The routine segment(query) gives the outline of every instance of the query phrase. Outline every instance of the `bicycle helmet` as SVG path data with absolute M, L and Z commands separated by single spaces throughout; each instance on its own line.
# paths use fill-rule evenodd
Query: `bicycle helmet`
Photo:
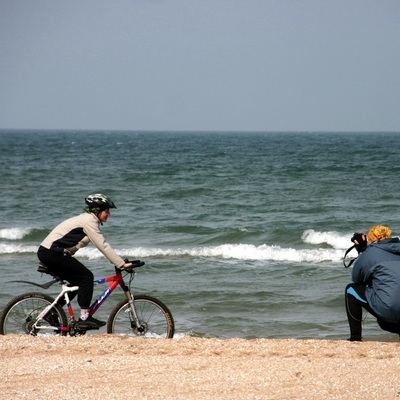
M 101 194 L 90 194 L 92 195 L 88 195 L 85 199 L 86 204 L 89 206 L 89 209 L 97 208 L 101 210 L 101 211 L 112 208 L 117 208 L 113 202 L 108 196 Z

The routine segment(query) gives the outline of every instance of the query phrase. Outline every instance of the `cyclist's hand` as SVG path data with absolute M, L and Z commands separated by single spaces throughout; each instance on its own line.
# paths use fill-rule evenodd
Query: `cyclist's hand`
M 132 263 L 130 262 L 125 262 L 120 268 L 120 269 L 127 270 L 129 272 L 131 272 Z

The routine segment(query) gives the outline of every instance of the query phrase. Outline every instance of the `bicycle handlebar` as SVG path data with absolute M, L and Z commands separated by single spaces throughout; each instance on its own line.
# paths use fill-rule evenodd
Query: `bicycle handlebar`
M 125 263 L 132 263 L 132 265 L 126 269 L 132 269 L 140 267 L 146 264 L 144 262 L 140 260 L 132 260 L 124 259 Z M 121 268 L 121 269 L 126 270 L 125 268 Z

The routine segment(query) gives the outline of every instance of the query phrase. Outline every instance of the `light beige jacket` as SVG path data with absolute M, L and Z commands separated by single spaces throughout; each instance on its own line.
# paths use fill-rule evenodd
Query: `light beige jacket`
M 106 241 L 100 230 L 100 221 L 97 216 L 91 213 L 83 213 L 83 214 L 67 219 L 54 228 L 40 245 L 46 248 L 58 252 L 68 251 L 72 256 L 77 250 L 88 245 L 91 241 L 97 248 L 111 263 L 117 267 L 121 267 L 125 262 L 113 249 Z

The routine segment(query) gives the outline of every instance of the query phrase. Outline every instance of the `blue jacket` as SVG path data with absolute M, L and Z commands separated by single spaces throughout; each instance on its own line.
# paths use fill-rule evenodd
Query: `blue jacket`
M 400 241 L 397 237 L 370 244 L 363 253 L 359 256 L 354 265 L 352 273 L 352 278 L 355 283 L 363 284 L 367 286 L 365 294 L 368 304 L 383 321 L 395 323 L 400 322 Z

